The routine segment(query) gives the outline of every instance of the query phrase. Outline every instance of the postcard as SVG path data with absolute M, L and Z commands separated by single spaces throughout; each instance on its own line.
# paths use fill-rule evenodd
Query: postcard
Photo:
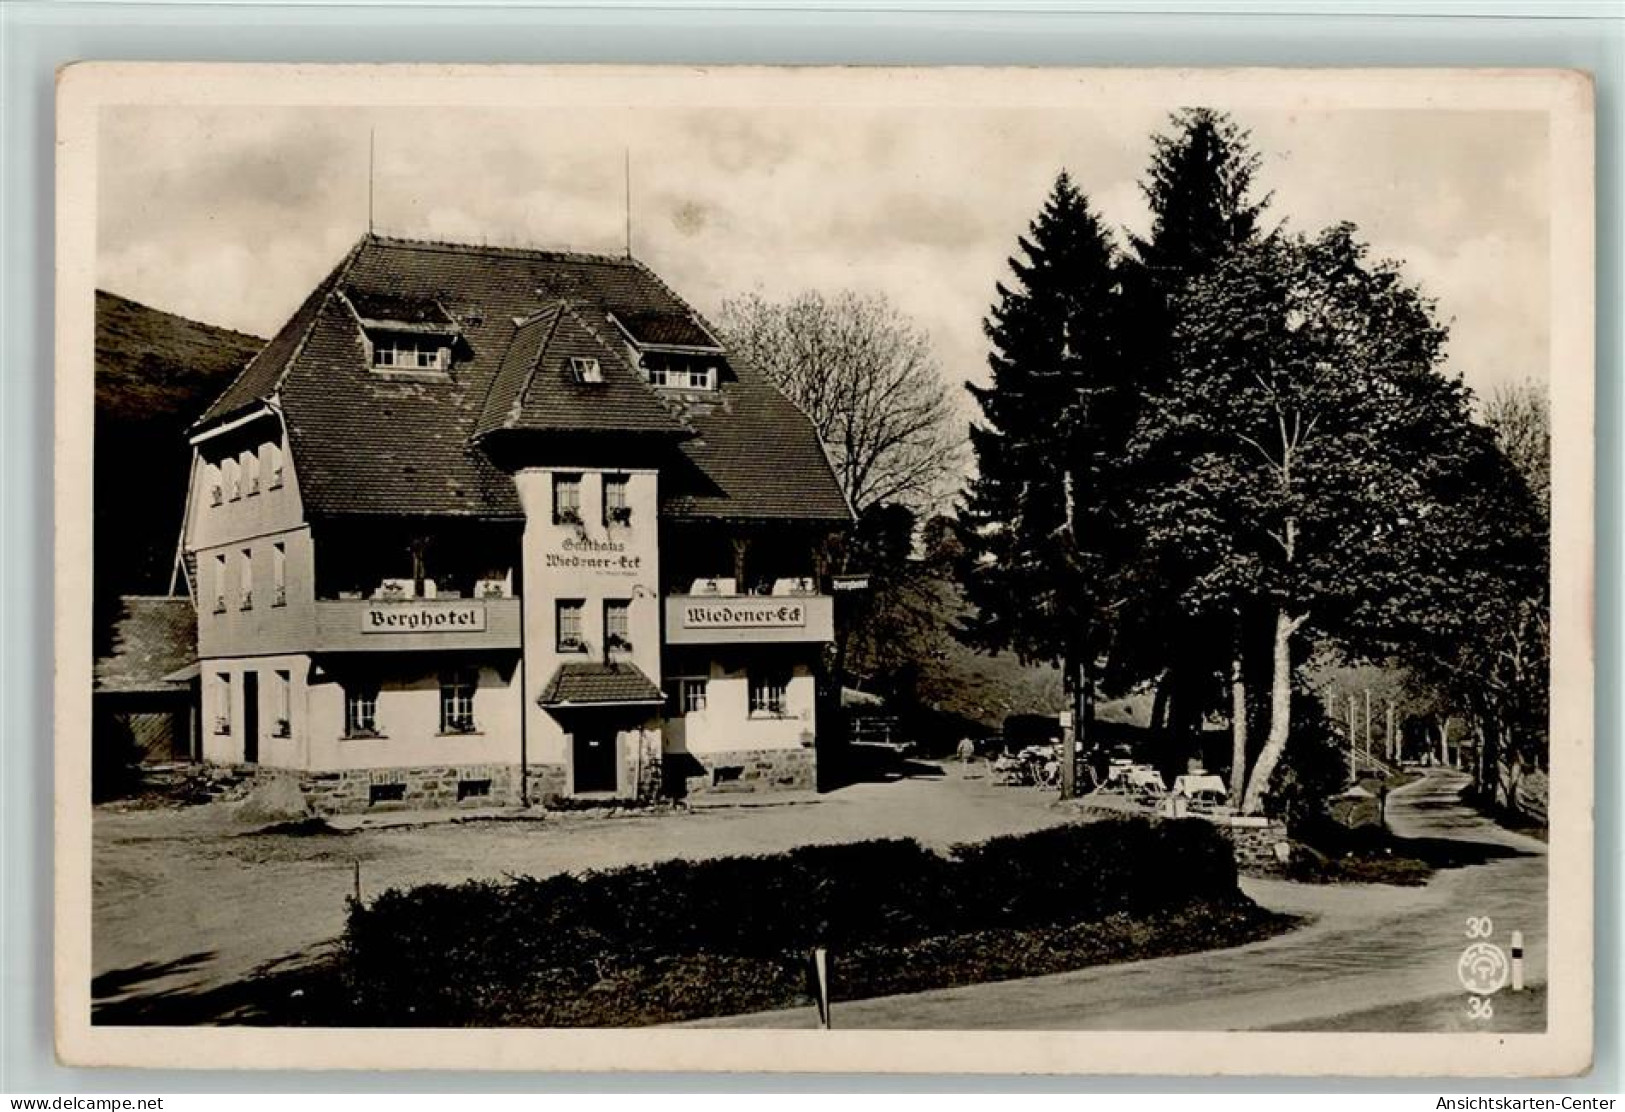
M 1536 1076 L 1583 1073 L 1593 1053 L 1593 100 L 1588 76 L 1564 71 L 311 66 L 82 63 L 58 77 L 56 1018 L 58 1054 L 68 1064 L 182 1067 Z

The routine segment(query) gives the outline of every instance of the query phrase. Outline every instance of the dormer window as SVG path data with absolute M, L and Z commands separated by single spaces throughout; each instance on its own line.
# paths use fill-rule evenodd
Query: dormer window
M 600 362 L 597 358 L 585 357 L 571 357 L 569 361 L 572 374 L 577 382 L 588 384 L 603 383 L 603 374 Z
M 450 348 L 447 338 L 439 336 L 406 334 L 380 334 L 372 337 L 373 367 L 378 370 L 446 372 L 450 370 Z
M 717 390 L 718 370 L 714 364 L 694 361 L 678 357 L 650 354 L 643 359 L 648 382 L 654 386 L 674 389 L 712 391 Z

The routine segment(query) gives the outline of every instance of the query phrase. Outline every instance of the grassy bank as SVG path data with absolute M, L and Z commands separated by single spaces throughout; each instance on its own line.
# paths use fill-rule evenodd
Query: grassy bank
M 581 1026 L 646 1024 L 792 1006 L 810 1001 L 807 954 L 815 945 L 829 949 L 833 998 L 848 999 L 1017 977 L 1247 942 L 1287 929 L 1291 920 L 1262 911 L 1240 894 L 1229 848 L 1206 822 L 1104 821 L 997 839 L 940 856 L 909 840 L 807 848 L 766 856 L 671 862 L 599 873 L 389 891 L 365 906 L 354 905 L 333 973 L 341 991 L 327 998 L 318 1022 L 434 1026 Z
M 1501 845 L 1442 838 L 1403 838 L 1381 825 L 1367 825 L 1350 828 L 1328 818 L 1308 825 L 1297 833 L 1292 861 L 1286 871 L 1287 878 L 1306 883 L 1375 883 L 1408 886 L 1422 886 L 1440 869 L 1461 868 L 1519 854 L 1516 850 Z

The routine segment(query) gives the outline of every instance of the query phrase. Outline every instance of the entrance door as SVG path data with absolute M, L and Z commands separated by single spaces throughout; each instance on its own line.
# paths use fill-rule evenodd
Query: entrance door
M 618 788 L 618 772 L 617 749 L 614 730 L 602 727 L 576 729 L 573 735 L 573 789 L 574 793 L 615 792 Z
M 243 726 L 243 761 L 250 764 L 257 763 L 259 752 L 259 719 L 258 674 L 254 671 L 245 671 L 243 678 L 243 697 L 244 703 Z

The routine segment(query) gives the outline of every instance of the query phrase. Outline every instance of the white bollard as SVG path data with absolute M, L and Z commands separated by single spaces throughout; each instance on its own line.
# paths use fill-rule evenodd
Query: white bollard
M 813 950 L 814 966 L 818 990 L 818 1008 L 820 1020 L 820 1026 L 824 1029 L 830 1029 L 830 1007 L 828 985 L 826 949 L 819 947 Z
M 1524 945 L 1522 931 L 1513 931 L 1511 937 L 1511 991 L 1522 991 L 1524 987 Z

